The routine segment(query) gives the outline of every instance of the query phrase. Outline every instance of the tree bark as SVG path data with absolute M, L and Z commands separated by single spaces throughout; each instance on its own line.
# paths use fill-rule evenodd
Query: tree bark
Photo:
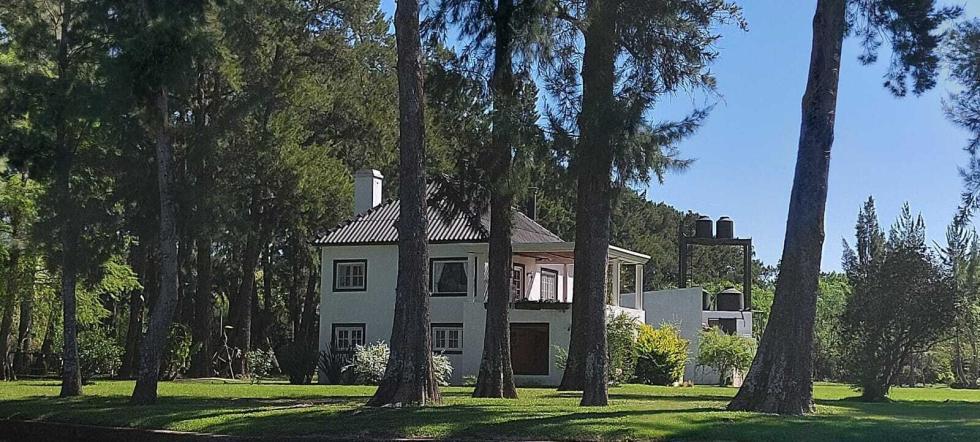
M 58 43 L 57 64 L 59 101 L 55 117 L 56 147 L 57 151 L 55 184 L 59 195 L 59 208 L 61 212 L 61 261 L 62 266 L 61 291 L 63 310 L 63 343 L 62 386 L 60 394 L 63 397 L 80 395 L 82 391 L 77 345 L 76 296 L 76 251 L 79 235 L 79 226 L 74 217 L 75 213 L 70 184 L 75 149 L 69 145 L 65 112 L 67 106 L 69 82 L 67 76 L 70 68 L 69 49 L 69 25 L 72 20 L 72 1 L 62 0 L 61 5 L 60 37 Z
M 154 254 L 155 248 L 147 244 L 141 246 L 140 257 L 142 261 L 141 268 L 141 282 L 143 287 L 142 291 L 135 291 L 130 294 L 127 333 L 121 367 L 119 371 L 119 377 L 125 379 L 131 379 L 135 378 L 138 370 L 140 345 L 142 341 L 145 305 L 148 298 L 157 298 L 155 293 L 158 289 L 158 272 Z M 143 235 L 140 240 L 149 242 L 150 235 Z
M 211 337 L 213 325 L 213 303 L 211 291 L 212 280 L 211 275 L 211 239 L 209 234 L 201 234 L 197 240 L 197 284 L 194 302 L 194 320 L 192 330 L 192 348 L 196 349 L 191 357 L 191 363 L 188 372 L 188 377 L 207 377 L 211 375 L 211 358 L 212 354 Z
M 31 357 L 30 353 L 32 349 L 32 337 L 34 325 L 33 321 L 34 301 L 34 292 L 32 283 L 29 290 L 24 290 L 20 304 L 18 335 L 16 347 L 17 351 L 14 358 L 13 367 L 15 373 L 20 374 L 27 373 L 29 370 Z M 11 265 L 11 269 L 16 269 L 16 265 Z M 14 290 L 10 293 L 15 293 L 21 290 Z M 12 284 L 17 285 L 16 280 Z
M 9 290 L 10 286 L 10 281 L 14 277 L 8 277 L 8 289 L 5 294 L 6 298 L 3 307 L 3 311 L 2 320 L 0 320 L 0 380 L 11 380 L 15 378 L 9 358 L 10 346 L 16 302 L 16 297 L 14 293 Z
M 159 267 L 159 295 L 150 316 L 150 323 L 140 351 L 140 362 L 138 376 L 131 400 L 135 404 L 154 404 L 157 397 L 157 386 L 162 356 L 167 342 L 172 321 L 177 302 L 178 279 L 177 270 L 176 201 L 176 192 L 174 180 L 175 165 L 173 148 L 170 137 L 170 117 L 167 92 L 166 87 L 161 87 L 154 101 L 158 113 L 157 117 L 161 119 L 156 138 L 156 149 L 160 200 Z
M 398 267 L 395 306 L 391 339 L 390 355 L 383 378 L 375 394 L 368 402 L 368 406 L 399 405 L 423 405 L 441 402 L 440 393 L 435 379 L 430 341 L 429 293 L 427 288 L 428 258 L 426 229 L 427 225 L 426 183 L 424 174 L 425 154 L 424 137 L 422 55 L 419 30 L 419 0 L 402 0 L 397 3 L 395 15 L 395 27 L 398 56 L 397 67 L 399 98 L 400 209 L 398 231 Z
M 577 196 L 574 293 L 573 304 L 572 341 L 569 351 L 568 367 L 562 381 L 562 388 L 571 389 L 579 386 L 583 391 L 581 406 L 604 406 L 608 404 L 608 359 L 606 337 L 606 285 L 605 280 L 610 229 L 611 204 L 612 136 L 618 126 L 614 90 L 615 84 L 616 20 L 619 7 L 619 1 L 592 0 L 587 3 L 589 24 L 584 34 L 584 51 L 582 71 L 582 111 L 579 118 L 580 139 L 577 147 L 575 167 L 578 181 Z
M 821 256 L 824 234 L 824 222 L 831 149 L 833 140 L 841 51 L 845 28 L 846 0 L 819 0 L 813 22 L 813 38 L 808 82 L 802 102 L 802 122 L 797 161 L 789 208 L 783 251 L 771 313 L 754 361 L 739 392 L 729 405 L 728 409 L 797 415 L 813 412 L 812 385 L 812 347 Z
M 511 361 L 508 310 L 510 299 L 510 278 L 512 267 L 512 247 L 511 243 L 513 191 L 510 175 L 513 144 L 514 83 L 512 61 L 512 32 L 511 23 L 514 7 L 513 0 L 498 0 L 494 18 L 495 41 L 494 64 L 491 85 L 494 104 L 490 168 L 491 187 L 490 216 L 491 220 L 488 259 L 489 264 L 487 309 L 484 345 L 478 377 L 473 397 L 517 398 Z

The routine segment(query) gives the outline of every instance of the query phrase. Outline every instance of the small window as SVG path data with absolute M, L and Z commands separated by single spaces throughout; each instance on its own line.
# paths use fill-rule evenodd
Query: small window
M 465 258 L 449 258 L 447 259 L 432 259 L 430 267 L 430 288 L 432 296 L 466 296 L 468 292 L 467 261 Z
M 550 269 L 541 269 L 541 281 L 540 296 L 541 300 L 558 301 L 558 272 Z
M 453 354 L 460 354 L 463 350 L 463 324 L 458 323 L 452 324 L 432 324 L 431 328 L 432 344 L 433 351 L 438 353 Z
M 361 346 L 365 345 L 365 324 L 333 324 L 333 349 L 338 352 L 348 353 L 353 351 L 356 346 Z
M 367 269 L 367 260 L 334 260 L 334 291 L 362 291 L 366 290 Z
M 521 300 L 525 298 L 525 266 L 522 264 L 514 264 L 512 269 L 511 282 L 511 291 L 512 299 L 516 301 Z
M 708 328 L 719 328 L 723 332 L 730 335 L 733 335 L 737 333 L 737 319 L 733 318 L 721 318 L 717 319 L 708 319 Z

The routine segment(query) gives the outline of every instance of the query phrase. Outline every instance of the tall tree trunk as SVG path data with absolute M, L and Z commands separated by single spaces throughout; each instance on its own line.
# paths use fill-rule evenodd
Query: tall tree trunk
M 824 220 L 831 149 L 833 140 L 841 51 L 845 28 L 846 0 L 819 0 L 813 22 L 813 36 L 809 76 L 802 104 L 802 121 L 797 162 L 791 196 L 782 256 L 771 313 L 752 366 L 739 392 L 729 405 L 729 409 L 797 415 L 813 412 L 812 387 L 812 348 L 819 275 L 824 232 Z
M 512 249 L 511 245 L 513 190 L 510 172 L 512 159 L 513 113 L 515 108 L 512 57 L 512 18 L 514 7 L 513 0 L 498 0 L 494 18 L 495 42 L 494 65 L 491 86 L 494 102 L 491 164 L 490 168 L 491 186 L 489 255 L 488 294 L 484 345 L 477 383 L 473 393 L 473 397 L 517 398 L 517 392 L 514 384 L 510 348 L 508 308 L 510 297 L 510 278 L 512 266 Z
M 10 291 L 10 282 L 14 277 L 8 275 L 8 284 L 2 309 L 2 320 L 0 320 L 0 380 L 10 380 L 15 378 L 10 362 L 9 355 L 11 351 L 10 346 L 16 302 L 16 298 L 15 293 Z M 14 271 L 10 271 L 12 276 Z
M 395 306 L 391 339 L 390 355 L 382 381 L 368 405 L 377 406 L 393 404 L 423 405 L 441 402 L 440 393 L 435 379 L 430 342 L 429 292 L 427 286 L 428 257 L 426 232 L 427 220 L 426 186 L 424 174 L 425 151 L 424 137 L 422 56 L 419 29 L 419 0 L 401 0 L 396 4 L 395 25 L 398 56 L 397 69 L 399 92 L 400 211 L 399 215 L 398 266 Z
M 611 203 L 612 135 L 618 126 L 614 89 L 615 82 L 616 18 L 620 6 L 618 1 L 591 0 L 588 4 L 589 25 L 585 32 L 582 74 L 583 100 L 579 121 L 580 137 L 576 153 L 575 165 L 578 182 L 577 196 L 574 293 L 573 306 L 572 339 L 577 341 L 570 344 L 569 363 L 573 370 L 566 370 L 567 379 L 563 376 L 563 387 L 581 386 L 583 392 L 581 406 L 607 406 L 608 362 L 606 335 L 606 285 L 607 257 L 610 232 Z M 575 304 L 583 301 L 575 315 Z
M 159 294 L 150 316 L 150 323 L 141 347 L 139 371 L 131 402 L 135 404 L 154 404 L 157 397 L 157 386 L 162 356 L 167 342 L 175 308 L 177 303 L 178 276 L 176 222 L 176 192 L 174 180 L 175 165 L 173 148 L 170 137 L 170 117 L 167 92 L 166 87 L 161 87 L 155 99 L 157 117 L 161 119 L 156 138 L 156 149 L 160 200 L 159 267 Z
M 34 283 L 32 282 L 30 286 L 30 290 L 24 290 L 20 304 L 18 335 L 16 348 L 17 352 L 14 359 L 13 366 L 15 373 L 28 373 L 30 364 L 32 345 L 32 337 L 34 325 L 33 321 L 34 307 Z M 11 270 L 17 267 L 11 266 Z
M 254 220 L 254 226 L 247 236 L 245 248 L 242 253 L 241 270 L 241 278 L 236 296 L 231 319 L 233 327 L 230 339 L 230 345 L 242 351 L 243 357 L 236 360 L 234 368 L 235 372 L 241 374 L 246 374 L 248 370 L 247 361 L 244 356 L 251 348 L 251 340 L 255 292 L 256 288 L 255 273 L 261 251 L 260 245 L 266 236 L 267 223 L 263 222 L 263 216 L 257 191 L 253 198 L 252 216 Z
M 61 3 L 61 18 L 57 60 L 59 102 L 55 119 L 57 156 L 56 165 L 56 188 L 59 193 L 59 208 L 61 212 L 61 255 L 62 272 L 61 283 L 61 293 L 63 308 L 63 343 L 62 386 L 60 394 L 63 397 L 81 395 L 82 389 L 78 358 L 76 306 L 76 251 L 79 235 L 79 226 L 74 218 L 75 206 L 71 193 L 71 178 L 74 149 L 68 142 L 67 125 L 65 112 L 69 98 L 68 72 L 70 67 L 69 50 L 69 25 L 72 20 L 72 1 L 64 0 Z
M 213 325 L 213 303 L 211 291 L 212 277 L 211 279 L 212 267 L 211 260 L 212 248 L 210 235 L 203 233 L 197 238 L 197 283 L 194 302 L 194 317 L 192 331 L 192 346 L 195 350 L 191 357 L 191 363 L 188 373 L 189 377 L 207 377 L 211 375 L 211 358 L 212 354 L 211 337 Z
M 155 248 L 149 244 L 141 245 L 140 256 L 141 284 L 144 288 L 140 291 L 134 291 L 130 294 L 128 326 L 121 367 L 118 374 L 121 379 L 135 379 L 138 370 L 140 349 L 143 335 L 144 313 L 146 301 L 151 298 L 155 299 L 159 287 L 158 280 L 158 269 L 155 256 Z M 156 236 L 142 235 L 141 241 L 149 242 L 149 238 Z

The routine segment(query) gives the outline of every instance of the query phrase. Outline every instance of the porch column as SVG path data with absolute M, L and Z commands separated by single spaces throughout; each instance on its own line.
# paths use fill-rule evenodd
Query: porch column
M 619 306 L 621 302 L 620 298 L 621 286 L 621 262 L 618 260 L 612 260 L 612 305 Z
M 562 292 L 562 302 L 569 302 L 568 291 L 568 276 L 569 278 L 568 271 L 568 264 L 563 262 L 562 267 L 562 276 L 561 280 L 562 286 L 561 288 Z
M 635 264 L 635 304 L 634 308 L 640 310 L 644 310 L 643 303 L 643 264 Z

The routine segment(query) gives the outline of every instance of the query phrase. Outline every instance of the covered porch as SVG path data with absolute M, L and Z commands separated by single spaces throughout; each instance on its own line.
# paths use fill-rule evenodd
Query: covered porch
M 545 242 L 543 243 L 518 243 L 513 245 L 513 262 L 511 284 L 511 302 L 515 309 L 567 309 L 573 300 L 574 272 L 574 242 Z M 638 300 L 632 293 L 642 293 L 643 281 L 643 266 L 650 257 L 640 253 L 614 246 L 609 246 L 608 251 L 607 280 L 607 301 L 610 306 L 642 310 L 642 294 Z M 625 300 L 628 305 L 624 305 L 623 293 L 629 293 Z

